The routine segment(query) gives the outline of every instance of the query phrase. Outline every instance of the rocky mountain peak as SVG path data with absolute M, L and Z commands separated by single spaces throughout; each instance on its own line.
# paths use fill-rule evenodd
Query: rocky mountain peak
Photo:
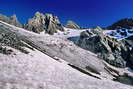
M 0 20 L 5 22 L 9 20 L 9 18 L 7 16 L 0 14 Z
M 122 19 L 116 22 L 110 26 L 107 27 L 107 29 L 109 29 L 113 30 L 125 28 L 125 29 L 129 29 L 133 28 L 133 19 L 131 18 L 126 18 Z
M 80 26 L 79 26 L 74 22 L 70 20 L 69 20 L 66 25 L 67 28 L 78 29 L 80 29 Z
M 27 26 L 25 28 L 31 31 L 38 33 L 42 31 L 43 31 L 44 27 L 43 24 L 45 24 L 44 18 L 46 17 L 41 13 L 40 12 L 36 12 L 33 18 L 29 19 L 28 22 Z
M 10 17 L 10 19 L 15 20 L 17 20 L 17 17 L 15 13 L 14 15 Z
M 8 23 L 14 25 L 18 27 L 22 27 L 22 26 L 19 22 L 16 15 L 14 13 L 14 15 L 10 17 L 10 23 Z
M 37 17 L 38 17 L 42 14 L 40 12 L 36 12 L 35 15 Z
M 34 17 L 31 19 L 29 19 L 27 26 L 25 28 L 29 30 L 34 32 L 39 33 L 43 31 L 47 32 L 45 33 L 54 34 L 56 32 L 58 31 L 56 30 L 61 30 L 62 32 L 63 28 L 63 27 L 60 22 L 57 16 L 55 16 L 51 14 L 43 14 L 39 12 L 36 12 Z
M 8 17 L 4 15 L 0 14 L 0 20 L 8 23 L 15 26 L 20 27 L 22 28 L 22 24 L 20 24 L 20 22 L 18 20 L 16 15 L 15 14 L 12 16 Z
M 60 24 L 59 18 L 58 17 L 51 14 L 45 14 L 46 19 L 48 19 L 52 21 L 54 22 L 52 23 L 59 24 Z

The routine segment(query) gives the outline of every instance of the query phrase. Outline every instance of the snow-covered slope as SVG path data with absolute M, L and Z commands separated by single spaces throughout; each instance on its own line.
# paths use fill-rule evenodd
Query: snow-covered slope
M 85 31 L 86 30 L 88 29 L 79 29 L 81 30 L 77 29 L 73 29 L 64 27 L 64 31 L 59 31 L 58 29 L 57 33 L 52 34 L 54 35 L 54 36 L 66 39 L 72 37 L 79 37 L 81 32 Z M 45 33 L 45 31 L 41 32 L 40 35 L 45 36 L 43 35 L 47 36 L 45 35 L 49 36 L 49 34 Z
M 99 73 L 103 72 L 106 73 L 104 64 L 101 60 L 96 57 L 96 55 L 90 52 L 80 48 L 75 45 L 71 42 L 60 38 L 56 38 L 56 36 L 41 36 L 37 34 L 30 32 L 24 30 L 5 23 L 0 21 L 0 32 L 7 32 L 13 33 L 18 35 L 19 38 L 28 45 L 34 48 L 32 50 L 26 47 L 23 49 L 25 49 L 30 53 L 26 54 L 20 51 L 11 47 L 6 46 L 8 50 L 9 49 L 13 50 L 13 52 L 9 55 L 5 55 L 0 53 L 0 89 L 115 89 L 113 88 L 122 89 L 133 89 L 133 87 L 114 82 L 110 80 L 106 80 L 102 79 L 102 80 L 94 78 L 86 74 L 84 74 L 77 70 L 72 67 L 69 66 L 68 63 L 73 64 L 79 67 L 84 68 L 86 67 L 84 66 L 89 66 L 93 68 L 99 72 Z M 1 29 L 2 28 L 4 28 L 4 31 Z M 64 60 L 63 62 L 61 61 Z
M 21 53 L 21 52 L 15 49 L 8 47 L 8 48 L 13 50 L 13 54 L 9 55 L 0 54 L 0 89 L 113 89 L 114 87 L 120 89 L 133 89 L 132 87 L 109 81 L 105 80 L 99 80 L 84 74 L 76 70 L 65 64 L 59 62 L 53 59 L 39 51 L 35 49 L 34 50 L 34 51 L 27 48 L 26 49 L 31 53 L 27 54 Z
M 81 31 L 82 32 L 86 30 L 73 29 L 64 27 L 64 30 L 66 30 L 62 32 L 60 31 L 59 31 L 53 35 L 60 36 L 65 37 L 63 36 L 70 37 L 74 37 L 75 35 L 75 37 L 80 35 Z
M 27 42 L 33 46 L 37 49 L 53 57 L 57 57 L 69 62 L 70 63 L 82 68 L 86 69 L 86 67 L 89 67 L 97 72 L 106 72 L 104 68 L 104 63 L 103 65 L 102 60 L 99 60 L 96 56 L 96 55 L 91 52 L 85 50 L 77 46 L 72 42 L 71 42 L 68 40 L 60 37 L 54 36 L 43 35 L 35 34 L 34 36 L 34 33 L 26 31 L 28 32 L 26 33 L 27 32 L 23 30 L 25 29 L 18 29 L 15 27 L 15 28 L 16 30 L 11 29 L 9 28 L 5 30 L 9 30 L 15 32 L 18 36 L 22 38 L 22 40 Z M 9 26 L 8 24 L 2 23 L 0 24 L 6 24 L 3 26 L 8 26 L 11 27 Z M 13 29 L 14 27 L 12 26 L 11 26 Z

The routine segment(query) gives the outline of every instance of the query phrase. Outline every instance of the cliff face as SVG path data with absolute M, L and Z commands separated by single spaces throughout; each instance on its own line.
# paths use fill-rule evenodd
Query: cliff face
M 60 22 L 57 16 L 53 16 L 52 14 L 44 14 L 37 12 L 36 12 L 34 17 L 31 19 L 29 19 L 28 24 L 24 27 L 27 29 L 34 32 L 39 33 L 43 31 L 47 32 L 45 33 L 54 34 L 56 31 L 57 33 L 57 30 L 63 31 L 63 27 Z
M 103 35 L 103 31 L 102 29 L 98 27 L 98 28 L 90 30 L 85 31 L 80 34 L 80 37 L 78 41 L 78 45 L 83 48 L 91 51 L 99 55 L 99 57 L 103 59 L 110 64 L 117 67 L 126 67 L 128 63 L 132 64 L 129 60 L 132 54 L 130 53 L 132 53 L 130 48 L 131 46 L 127 41 L 123 39 L 124 40 L 118 40 L 105 35 L 104 33 Z M 132 60 L 133 62 L 132 58 L 130 61 Z

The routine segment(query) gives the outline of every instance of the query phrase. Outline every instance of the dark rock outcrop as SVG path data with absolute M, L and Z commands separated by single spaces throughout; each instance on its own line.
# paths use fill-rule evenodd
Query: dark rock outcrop
M 133 70 L 133 36 L 131 36 L 125 39 L 130 45 L 130 56 L 128 60 L 129 62 L 129 64 L 132 68 Z
M 10 17 L 5 16 L 1 14 L 0 15 L 0 20 L 4 22 L 8 23 L 15 26 L 20 27 L 22 28 L 22 24 L 20 24 L 20 23 L 17 19 L 16 15 L 14 15 Z
M 0 53 L 6 54 L 8 54 L 6 55 L 11 54 L 12 50 L 9 49 L 4 46 L 6 46 L 14 48 L 26 54 L 30 53 L 23 47 L 26 47 L 31 48 L 21 40 L 20 37 L 18 37 L 15 33 L 7 31 L 5 31 L 5 27 L 2 26 L 4 25 L 0 25 L 0 34 L 1 32 L 0 37 Z
M 127 62 L 130 56 L 130 51 L 129 47 L 130 47 L 129 43 L 125 40 L 119 40 L 112 38 L 109 37 L 104 35 L 101 28 L 97 27 L 99 28 L 88 30 L 86 31 L 81 33 L 80 37 L 77 44 L 81 47 L 85 49 L 89 50 L 95 53 L 101 58 L 108 62 L 110 64 L 117 67 L 126 67 Z
M 122 19 L 117 22 L 116 22 L 110 26 L 106 27 L 108 28 L 106 29 L 113 30 L 124 28 L 129 29 L 133 28 L 133 19 L 129 18 L 124 18 L 126 19 Z
M 39 33 L 43 31 L 47 32 L 45 33 L 53 34 L 57 32 L 57 30 L 59 30 L 63 31 L 64 30 L 63 27 L 60 22 L 57 16 L 53 16 L 52 14 L 44 14 L 37 12 L 36 12 L 34 17 L 31 19 L 29 19 L 28 23 L 24 28 L 28 29 L 29 30 L 34 32 Z
M 65 26 L 65 27 L 75 29 L 80 29 L 80 25 L 79 27 L 75 22 L 69 20 Z

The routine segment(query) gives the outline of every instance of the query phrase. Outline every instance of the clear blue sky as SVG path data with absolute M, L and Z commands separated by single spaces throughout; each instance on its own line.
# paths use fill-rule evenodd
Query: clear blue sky
M 130 17 L 131 19 L 133 16 L 133 0 L 1 0 L 0 3 L 0 13 L 4 14 L 9 16 L 13 14 L 16 14 L 21 23 L 26 23 L 27 19 L 32 17 L 36 11 L 39 11 L 43 13 L 51 13 L 58 16 L 60 20 L 63 24 L 68 20 L 72 20 L 76 22 L 78 24 L 83 27 L 91 27 L 99 25 L 100 26 L 105 26 L 109 25 L 118 20 L 122 18 Z

